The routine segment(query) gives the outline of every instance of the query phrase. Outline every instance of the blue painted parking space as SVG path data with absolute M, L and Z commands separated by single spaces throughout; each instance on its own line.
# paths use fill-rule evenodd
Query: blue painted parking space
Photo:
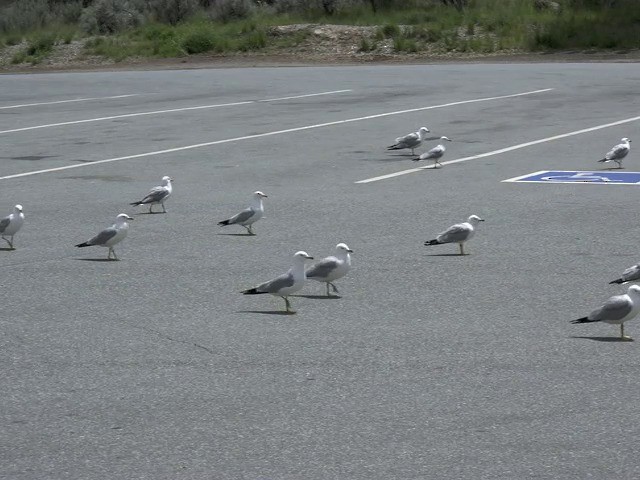
M 570 171 L 544 170 L 504 180 L 502 182 L 535 183 L 550 183 L 573 184 L 640 185 L 640 172 L 608 171 Z

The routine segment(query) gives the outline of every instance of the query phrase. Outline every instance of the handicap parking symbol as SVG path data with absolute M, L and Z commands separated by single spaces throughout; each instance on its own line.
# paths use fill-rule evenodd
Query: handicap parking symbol
M 589 171 L 551 171 L 545 170 L 504 180 L 502 182 L 537 183 L 576 184 L 604 184 L 627 185 L 640 185 L 640 172 L 619 172 Z

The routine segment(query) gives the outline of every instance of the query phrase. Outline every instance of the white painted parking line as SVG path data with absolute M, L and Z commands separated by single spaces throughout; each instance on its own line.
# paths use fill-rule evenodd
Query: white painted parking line
M 260 100 L 257 102 L 270 102 L 286 100 L 293 99 L 305 98 L 319 96 L 336 94 L 341 93 L 351 92 L 352 90 L 349 89 L 345 90 L 340 90 L 332 91 L 317 93 L 300 95 L 284 97 L 269 99 Z
M 127 95 L 122 95 L 102 97 L 95 97 L 81 98 L 66 100 L 25 104 L 5 106 L 0 106 L 0 110 L 7 109 L 12 109 L 28 107 L 35 106 L 50 105 L 68 103 L 82 102 L 125 98 L 142 95 L 140 94 L 125 94 Z
M 0 177 L 0 180 L 17 178 L 46 173 L 101 164 L 154 156 L 216 145 L 290 133 L 338 125 L 414 112 L 472 103 L 484 102 L 488 101 L 529 95 L 546 92 L 554 89 L 549 88 L 539 90 L 492 97 L 487 97 L 443 104 L 377 114 L 372 115 L 293 128 L 214 141 L 137 154 L 100 160 L 84 163 L 26 172 Z
M 610 123 L 600 125 L 536 140 L 519 144 L 504 148 L 480 154 L 447 161 L 441 162 L 442 165 L 454 164 L 505 153 L 535 145 L 565 138 L 603 129 L 640 120 L 640 115 Z M 370 178 L 353 182 L 357 184 L 365 184 L 384 180 L 433 168 L 433 166 L 428 166 L 409 169 L 393 173 Z
M 342 93 L 352 91 L 350 90 L 341 90 L 337 91 L 325 92 L 263 100 L 253 100 L 229 103 L 208 105 L 204 105 L 171 109 L 117 115 L 87 119 L 63 122 L 26 127 L 17 128 L 5 130 L 0 130 L 0 134 L 14 133 L 47 128 L 97 122 L 109 120 L 171 113 L 234 106 L 253 104 L 257 103 L 309 97 L 314 96 Z

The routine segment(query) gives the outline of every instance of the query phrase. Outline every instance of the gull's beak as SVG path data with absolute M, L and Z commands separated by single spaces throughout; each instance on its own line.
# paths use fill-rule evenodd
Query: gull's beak
M 304 258 L 311 260 L 312 260 L 315 258 L 311 256 L 307 256 Z
M 263 196 L 261 197 L 268 198 L 268 195 L 264 194 L 260 196 Z
M 486 220 L 482 219 L 479 219 L 479 221 L 483 222 Z
M 347 249 L 348 254 L 349 253 L 353 253 L 353 250 L 349 249 Z
M 133 220 L 135 219 L 129 216 L 125 217 L 129 220 Z

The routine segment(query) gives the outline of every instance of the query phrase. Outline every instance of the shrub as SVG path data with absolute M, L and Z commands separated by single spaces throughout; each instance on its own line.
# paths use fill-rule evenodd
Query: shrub
M 251 16 L 254 10 L 254 3 L 250 0 L 218 0 L 215 4 L 212 11 L 212 18 L 219 21 L 226 23 L 234 20 L 238 20 L 248 18 Z
M 211 32 L 205 29 L 198 29 L 188 33 L 184 38 L 181 45 L 185 52 L 189 54 L 195 54 L 207 52 L 213 50 L 216 44 L 215 39 Z
M 181 22 L 195 15 L 200 9 L 200 3 L 196 0 L 149 0 L 148 5 L 149 10 L 152 17 L 155 21 L 172 25 L 176 25 Z

